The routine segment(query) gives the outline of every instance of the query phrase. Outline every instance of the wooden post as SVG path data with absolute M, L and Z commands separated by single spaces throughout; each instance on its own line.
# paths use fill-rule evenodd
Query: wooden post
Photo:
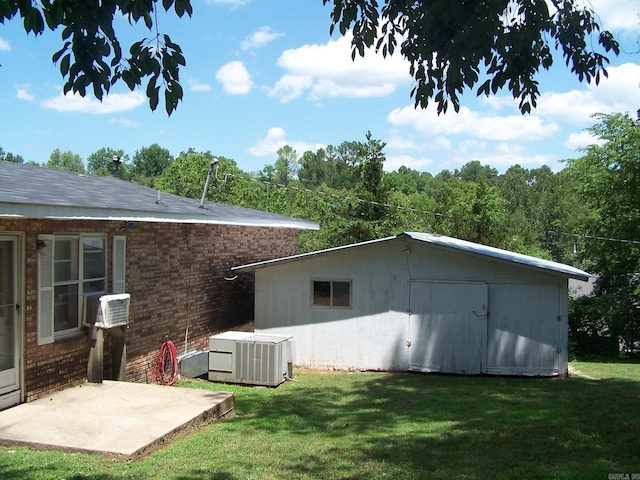
M 103 329 L 94 327 L 91 327 L 90 330 L 92 339 L 94 343 L 90 350 L 88 364 L 88 370 L 87 374 L 89 383 L 102 383 L 103 379 L 103 360 L 104 338 Z
M 109 330 L 112 338 L 111 347 L 111 353 L 112 365 L 114 380 L 121 381 L 126 381 L 126 356 L 125 327 L 114 327 Z

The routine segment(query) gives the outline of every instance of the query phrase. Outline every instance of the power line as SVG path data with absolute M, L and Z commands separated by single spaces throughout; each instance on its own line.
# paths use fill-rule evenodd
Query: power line
M 479 223 L 483 223 L 485 220 L 465 217 L 458 217 L 449 214 L 416 209 L 415 208 L 364 199 L 348 195 L 344 196 L 331 192 L 326 192 L 318 190 L 313 190 L 308 188 L 282 184 L 247 176 L 238 175 L 230 173 L 225 173 L 223 181 L 218 178 L 216 169 L 216 179 L 223 183 L 225 183 L 229 177 L 252 181 L 266 185 L 268 190 L 269 186 L 290 190 L 298 191 L 315 195 L 329 196 L 340 200 L 357 202 L 374 206 L 378 206 L 401 210 L 433 217 L 435 219 L 442 218 Z M 608 237 L 597 236 L 578 233 L 571 233 L 549 230 L 543 233 L 593 240 L 613 242 L 636 245 L 640 245 L 640 241 Z M 505 225 L 505 227 L 517 227 L 514 225 Z

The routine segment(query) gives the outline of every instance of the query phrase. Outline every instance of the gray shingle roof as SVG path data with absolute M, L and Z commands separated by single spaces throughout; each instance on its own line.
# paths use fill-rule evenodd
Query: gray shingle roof
M 314 222 L 256 210 L 216 203 L 205 203 L 204 208 L 200 208 L 200 201 L 162 192 L 110 177 L 94 176 L 62 171 L 36 166 L 0 161 L 0 216 L 15 216 L 33 218 L 123 220 L 164 222 L 227 224 L 316 230 L 320 227 Z

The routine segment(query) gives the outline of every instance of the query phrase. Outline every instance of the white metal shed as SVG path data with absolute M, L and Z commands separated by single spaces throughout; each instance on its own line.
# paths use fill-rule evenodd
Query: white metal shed
M 567 373 L 567 330 L 568 278 L 587 281 L 589 274 L 574 267 L 439 235 L 409 232 L 393 237 L 237 267 L 236 272 L 255 271 L 255 332 L 294 336 L 296 343 L 297 365 L 314 368 L 440 372 L 446 373 L 563 376 Z

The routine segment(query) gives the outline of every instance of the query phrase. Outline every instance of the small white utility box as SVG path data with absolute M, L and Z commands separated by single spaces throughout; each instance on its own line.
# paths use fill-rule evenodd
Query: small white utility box
M 129 316 L 130 294 L 126 293 L 120 294 L 92 294 L 84 296 L 84 301 L 83 324 L 86 326 L 93 326 L 107 329 L 120 326 L 125 326 L 129 325 Z
M 293 336 L 257 334 L 252 332 L 229 331 L 209 338 L 209 366 L 208 379 L 212 381 L 271 386 L 277 386 L 291 376 L 294 357 Z

